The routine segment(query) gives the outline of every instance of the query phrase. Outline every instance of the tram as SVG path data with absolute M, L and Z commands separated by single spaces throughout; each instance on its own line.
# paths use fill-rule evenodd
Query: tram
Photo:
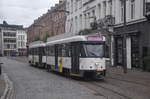
M 46 64 L 46 60 L 45 47 L 45 43 L 42 41 L 36 41 L 29 44 L 29 51 L 28 60 L 30 64 L 34 66 L 41 67 L 45 68 Z
M 46 59 L 47 69 L 49 70 L 58 72 L 68 74 L 71 76 L 86 77 L 90 77 L 98 79 L 103 79 L 106 73 L 106 62 L 107 58 L 105 56 L 105 46 L 106 40 L 104 36 L 97 36 L 99 35 L 92 36 L 84 35 L 86 36 L 82 36 L 76 35 L 78 36 L 73 36 L 60 39 L 48 39 L 46 43 Z

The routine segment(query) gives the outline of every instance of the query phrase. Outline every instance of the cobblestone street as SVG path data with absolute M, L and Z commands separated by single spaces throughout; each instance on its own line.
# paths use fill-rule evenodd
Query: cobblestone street
M 128 71 L 127 75 L 122 72 L 122 68 L 117 68 L 107 67 L 107 76 L 104 81 L 90 81 L 76 80 L 69 78 L 53 73 L 46 72 L 46 70 L 33 67 L 29 66 L 27 62 L 27 59 L 24 57 L 20 58 L 18 57 L 16 58 L 3 58 L 2 60 L 5 64 L 3 65 L 4 73 L 5 71 L 8 75 L 11 81 L 13 82 L 15 90 L 15 95 L 14 99 L 149 99 L 150 95 L 150 74 L 146 72 L 134 70 L 128 70 Z

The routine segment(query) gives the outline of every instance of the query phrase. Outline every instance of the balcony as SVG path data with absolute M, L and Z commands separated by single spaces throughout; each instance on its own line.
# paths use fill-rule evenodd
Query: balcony
M 100 19 L 98 21 L 98 26 L 102 28 L 104 28 L 105 26 L 105 28 L 109 26 L 109 27 L 114 25 L 115 23 L 115 17 L 111 16 L 113 15 L 108 15 L 106 16 L 104 17 L 106 18 Z

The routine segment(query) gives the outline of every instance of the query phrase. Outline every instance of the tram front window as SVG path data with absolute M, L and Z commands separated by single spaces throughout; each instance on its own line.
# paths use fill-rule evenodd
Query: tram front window
M 87 58 L 88 57 L 104 57 L 104 45 L 100 44 L 85 44 L 84 46 Z

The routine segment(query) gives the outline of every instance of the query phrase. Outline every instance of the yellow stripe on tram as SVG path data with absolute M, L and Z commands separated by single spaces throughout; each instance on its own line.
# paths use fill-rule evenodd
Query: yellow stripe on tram
M 70 75 L 72 76 L 81 77 L 80 74 L 75 74 L 71 73 Z
M 60 61 L 59 72 L 63 72 L 63 57 L 60 57 L 60 60 L 59 63 Z

